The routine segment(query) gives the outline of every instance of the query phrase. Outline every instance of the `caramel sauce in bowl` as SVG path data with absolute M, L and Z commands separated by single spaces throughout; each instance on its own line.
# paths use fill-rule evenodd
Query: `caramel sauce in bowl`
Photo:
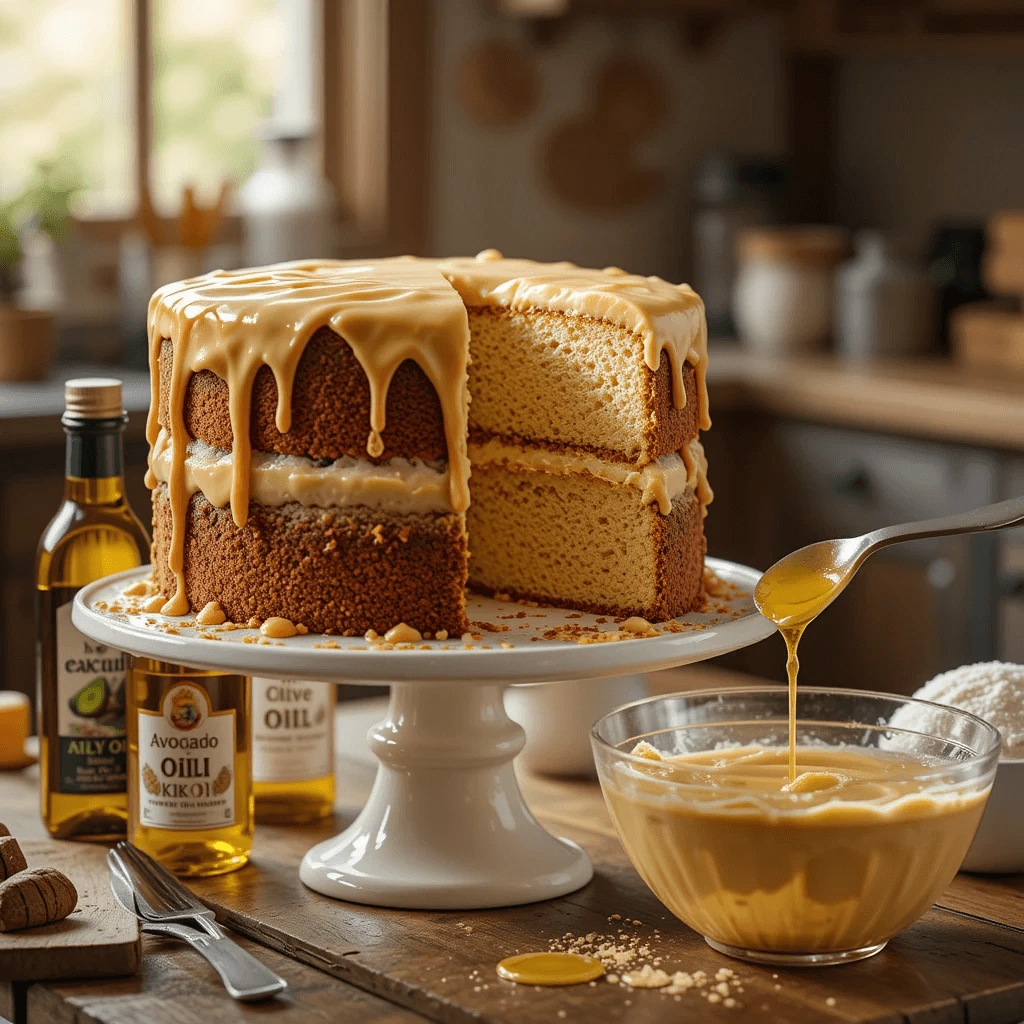
M 671 912 L 723 953 L 753 961 L 791 966 L 841 963 L 874 955 L 895 934 L 914 923 L 950 883 L 968 850 L 987 800 L 999 756 L 999 732 L 969 713 L 929 704 L 929 733 L 902 728 L 899 709 L 919 702 L 903 697 L 847 690 L 802 689 L 795 733 L 796 778 L 789 779 L 789 695 L 785 687 L 710 690 L 653 698 L 618 709 L 596 723 L 592 738 L 599 779 L 620 840 L 637 871 Z

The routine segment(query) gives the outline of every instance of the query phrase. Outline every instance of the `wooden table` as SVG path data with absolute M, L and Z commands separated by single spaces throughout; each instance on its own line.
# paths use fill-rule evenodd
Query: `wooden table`
M 146 936 L 142 971 L 137 978 L 115 981 L 34 984 L 26 988 L 0 985 L 0 1016 L 29 1024 L 115 1022 L 210 1024 L 258 1017 L 286 1021 L 387 1022 L 592 1022 L 718 1021 L 869 1022 L 873 1024 L 1014 1024 L 1024 1019 L 1024 877 L 959 876 L 932 910 L 874 959 L 840 967 L 810 971 L 759 968 L 736 963 L 711 951 L 699 937 L 669 915 L 637 876 L 619 846 L 595 783 L 524 777 L 524 792 L 540 821 L 583 844 L 595 864 L 594 882 L 565 898 L 519 908 L 459 913 L 393 911 L 335 902 L 303 888 L 296 875 L 299 859 L 308 846 L 340 830 L 354 815 L 372 783 L 373 767 L 361 739 L 381 704 L 342 705 L 339 718 L 338 807 L 333 820 L 312 828 L 259 827 L 251 865 L 237 873 L 195 883 L 194 888 L 256 953 L 291 982 L 289 997 L 259 1006 L 244 1006 L 228 1000 L 211 968 L 187 948 Z M 721 967 L 733 968 L 744 980 L 738 1006 L 712 1005 L 691 990 L 677 998 L 652 990 L 629 991 L 611 984 L 555 989 L 522 988 L 497 980 L 493 964 L 512 952 L 543 948 L 565 935 L 615 934 L 620 928 L 648 943 L 667 969 L 714 973 Z M 0 775 L 0 817 L 22 836 L 40 836 L 35 769 Z M 709 680 L 708 669 L 663 673 L 655 688 L 662 690 Z M 713 681 L 740 681 L 717 673 Z

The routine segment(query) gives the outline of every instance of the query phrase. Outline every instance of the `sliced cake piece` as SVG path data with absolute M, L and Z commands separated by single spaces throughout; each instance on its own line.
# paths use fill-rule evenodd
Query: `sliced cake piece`
M 709 426 L 705 381 L 706 341 L 702 302 L 688 287 L 623 273 L 499 258 L 493 251 L 472 260 L 448 260 L 442 268 L 467 303 L 471 335 L 470 410 L 471 505 L 469 515 L 471 584 L 483 590 L 602 613 L 664 620 L 700 605 L 704 551 L 703 514 L 711 495 L 698 431 Z

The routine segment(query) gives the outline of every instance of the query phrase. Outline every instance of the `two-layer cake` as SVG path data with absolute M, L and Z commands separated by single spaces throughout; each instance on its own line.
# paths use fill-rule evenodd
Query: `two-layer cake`
M 302 262 L 239 272 L 218 272 L 162 288 L 150 301 L 149 326 L 153 396 L 149 425 L 156 581 L 174 615 L 216 600 L 235 623 L 278 615 L 322 633 L 384 632 L 402 621 L 431 636 L 466 630 L 464 586 L 612 615 L 639 615 L 657 621 L 692 610 L 701 600 L 704 510 L 711 497 L 698 431 L 709 426 L 705 385 L 706 341 L 702 303 L 689 287 L 619 272 L 507 259 L 489 251 L 473 259 Z

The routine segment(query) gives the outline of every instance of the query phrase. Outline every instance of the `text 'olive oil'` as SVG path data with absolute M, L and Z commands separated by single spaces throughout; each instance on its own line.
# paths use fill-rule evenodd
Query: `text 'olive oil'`
M 122 433 L 127 419 L 123 412 L 120 381 L 101 378 L 70 380 L 65 384 L 65 411 L 62 421 L 67 436 L 64 501 L 42 535 L 37 552 L 37 675 L 39 706 L 41 813 L 49 834 L 62 839 L 109 840 L 124 837 L 126 819 L 125 654 L 88 639 L 71 622 L 72 599 L 80 588 L 100 578 L 138 566 L 148 560 L 149 538 L 126 500 L 123 473 Z
M 252 681 L 252 722 L 253 766 L 256 818 L 259 822 L 296 824 L 316 821 L 332 813 L 335 793 L 333 746 L 335 684 L 311 681 L 283 680 L 255 677 Z
M 128 749 L 128 839 L 176 874 L 187 876 L 213 875 L 238 869 L 250 859 L 253 834 L 253 804 L 250 714 L 250 681 L 248 677 L 187 668 L 147 658 L 132 656 L 129 660 L 127 715 Z

